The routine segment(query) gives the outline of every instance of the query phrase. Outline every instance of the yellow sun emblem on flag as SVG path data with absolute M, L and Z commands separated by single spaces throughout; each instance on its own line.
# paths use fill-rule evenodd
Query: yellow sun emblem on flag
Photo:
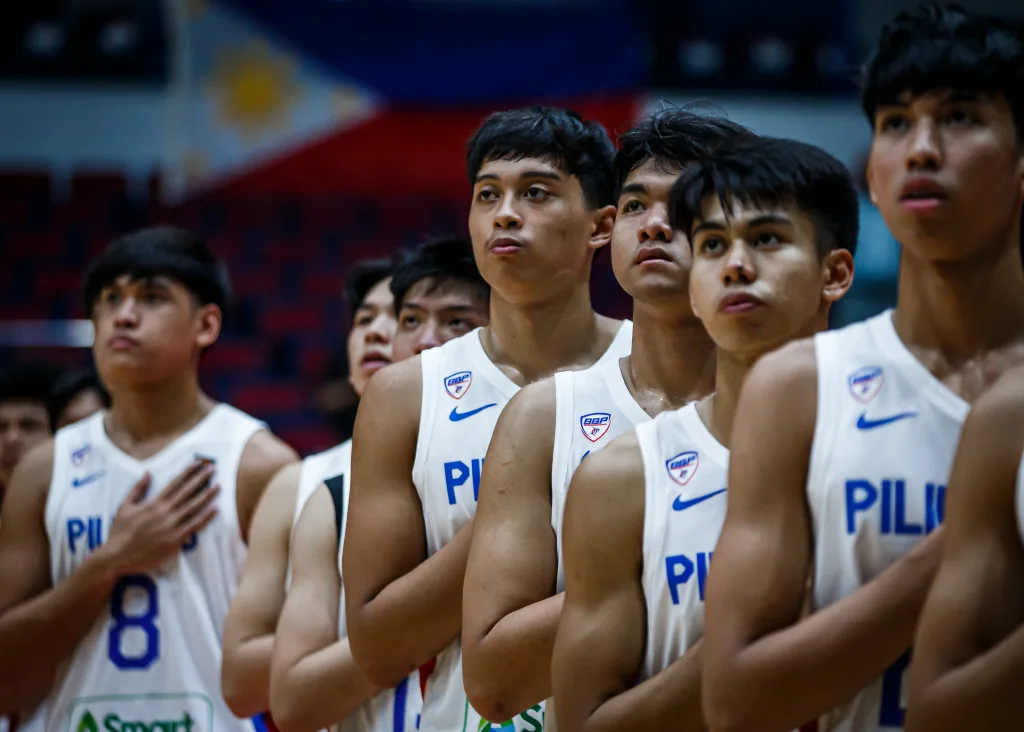
M 296 79 L 295 65 L 292 60 L 271 50 L 265 42 L 255 41 L 242 47 L 225 50 L 219 54 L 210 78 L 211 90 L 219 122 L 235 130 L 245 139 L 252 140 L 287 127 L 289 110 L 301 95 L 301 88 Z

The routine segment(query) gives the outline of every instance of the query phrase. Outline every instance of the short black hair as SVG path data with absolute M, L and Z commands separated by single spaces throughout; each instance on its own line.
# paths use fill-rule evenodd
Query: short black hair
M 230 280 L 225 265 L 215 255 L 201 236 L 185 230 L 167 226 L 160 226 L 143 229 L 126 235 L 114 241 L 90 264 L 85 277 L 84 300 L 86 312 L 91 316 L 96 301 L 103 289 L 111 285 L 119 278 L 126 275 L 134 279 L 157 276 L 166 276 L 178 281 L 188 289 L 201 305 L 215 304 L 223 311 L 225 320 L 230 309 L 231 293 Z
M 349 308 L 350 313 L 354 315 L 362 305 L 369 292 L 378 284 L 393 275 L 394 267 L 392 260 L 388 258 L 369 258 L 357 261 L 349 269 L 345 279 L 344 296 Z
M 431 279 L 435 289 L 451 282 L 458 282 L 469 286 L 484 303 L 489 302 L 490 287 L 480 274 L 473 255 L 472 245 L 467 238 L 452 236 L 428 240 L 414 249 L 400 253 L 390 284 L 396 314 L 400 311 L 408 291 L 421 281 Z
M 547 160 L 566 173 L 579 179 L 587 203 L 593 209 L 614 204 L 613 159 L 614 147 L 604 127 L 599 122 L 583 120 L 576 112 L 542 105 L 525 108 L 496 112 L 488 116 L 467 143 L 467 172 L 470 185 L 475 184 L 477 174 L 485 162 L 496 160 L 519 160 L 530 158 Z
M 879 40 L 862 69 L 862 107 L 869 120 L 873 123 L 878 107 L 896 102 L 901 94 L 908 91 L 914 95 L 943 90 L 1002 94 L 1011 108 L 1019 141 L 1024 140 L 1024 32 L 996 18 L 968 11 L 956 5 L 928 4 L 899 14 L 882 28 Z
M 64 369 L 50 362 L 34 360 L 14 363 L 0 371 L 0 402 L 11 401 L 25 401 L 38 402 L 45 407 L 48 403 L 53 386 L 64 373 Z
M 685 169 L 673 187 L 670 199 L 670 213 L 673 227 L 691 234 L 695 223 L 702 217 L 702 202 L 709 195 L 717 196 L 726 212 L 731 214 L 733 200 L 748 206 L 794 205 L 809 216 L 815 225 L 816 248 L 821 256 L 835 249 L 845 249 L 855 255 L 859 225 L 859 199 L 852 175 L 841 162 L 818 147 L 797 141 L 765 137 L 749 139 L 721 148 L 708 161 Z
M 696 113 L 695 107 L 683 108 L 666 107 L 650 115 L 629 131 L 619 136 L 619 149 L 614 159 L 615 195 L 617 199 L 626 180 L 632 171 L 651 160 L 663 167 L 669 172 L 706 159 L 710 152 L 720 145 L 755 135 L 753 131 L 727 119 L 722 115 L 704 115 Z
M 66 373 L 56 380 L 51 389 L 47 403 L 47 409 L 50 420 L 51 430 L 55 430 L 63 413 L 72 401 L 81 393 L 90 390 L 96 391 L 105 407 L 109 408 L 111 404 L 110 394 L 100 380 L 97 373 L 94 369 L 90 368 Z

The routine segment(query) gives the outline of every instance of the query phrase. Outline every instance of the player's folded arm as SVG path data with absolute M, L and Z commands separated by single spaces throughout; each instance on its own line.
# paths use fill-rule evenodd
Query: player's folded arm
M 1024 729 L 1024 709 L 1017 698 L 1024 679 L 1024 549 L 1017 524 L 1016 482 L 1024 444 L 1024 388 L 1005 379 L 979 400 L 966 420 L 949 485 L 945 527 L 946 535 L 942 564 L 931 589 L 918 628 L 911 671 L 907 732 L 971 729 Z
M 566 594 L 552 660 L 552 678 L 559 729 L 565 732 L 630 729 L 628 711 L 616 707 L 616 697 L 633 687 L 642 668 L 646 620 L 642 583 L 643 487 L 643 467 L 633 434 L 621 437 L 582 463 L 574 475 L 569 489 L 563 525 L 563 550 L 566 578 Z
M 292 521 L 302 463 L 295 462 L 285 466 L 274 476 L 257 506 L 250 531 L 249 549 L 241 581 L 225 622 L 221 676 L 222 693 L 231 711 L 240 718 L 250 717 L 266 710 L 269 704 L 270 661 L 274 640 L 274 631 L 284 602 Z
M 353 439 L 352 482 L 343 559 L 346 594 L 346 614 L 353 657 L 366 677 L 381 687 L 392 688 L 457 637 L 461 626 L 462 584 L 471 529 L 465 526 L 464 532 L 427 561 L 425 530 L 421 503 L 411 476 L 417 446 L 422 390 L 420 359 L 414 357 L 375 373 L 362 397 Z
M 553 597 L 557 573 L 557 543 L 551 524 L 551 473 L 555 410 L 554 379 L 549 379 L 523 388 L 502 411 L 485 458 L 464 587 L 462 643 L 464 684 L 469 701 L 484 718 L 500 723 L 550 696 L 550 661 L 562 599 Z
M 292 585 L 278 624 L 271 668 L 270 707 L 273 719 L 282 732 L 315 732 L 342 721 L 379 690 L 360 674 L 350 654 L 347 639 L 338 638 L 338 619 L 341 584 L 337 568 L 338 534 L 332 498 L 326 486 L 320 485 L 303 510 L 295 532 Z

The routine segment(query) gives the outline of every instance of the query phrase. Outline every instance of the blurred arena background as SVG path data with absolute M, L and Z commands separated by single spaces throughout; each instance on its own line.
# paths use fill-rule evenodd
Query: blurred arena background
M 327 387 L 345 373 L 342 335 L 349 322 L 339 292 L 349 262 L 417 243 L 429 234 L 464 233 L 469 191 L 461 145 L 487 112 L 534 102 L 565 105 L 602 120 L 611 133 L 622 132 L 650 106 L 708 101 L 760 133 L 797 138 L 820 145 L 860 172 L 870 135 L 855 92 L 856 68 L 881 23 L 909 0 L 287 0 L 34 0 L 8 8 L 0 37 L 0 363 L 39 357 L 74 366 L 88 364 L 91 328 L 82 319 L 80 284 L 85 263 L 117 234 L 151 223 L 169 222 L 201 231 L 230 265 L 237 304 L 224 336 L 205 361 L 204 384 L 211 394 L 268 421 L 277 433 L 305 453 L 335 444 L 347 431 L 353 401 Z M 865 195 L 855 288 L 836 314 L 838 323 L 861 319 L 893 302 L 897 247 Z M 605 313 L 628 316 L 628 305 L 602 256 L 594 276 L 595 302 Z M 1024 21 L 1021 0 L 969 0 L 962 5 Z

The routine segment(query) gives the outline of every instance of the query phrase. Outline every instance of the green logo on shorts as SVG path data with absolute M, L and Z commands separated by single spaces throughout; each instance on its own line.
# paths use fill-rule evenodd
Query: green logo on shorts
M 183 717 L 179 719 L 153 720 L 131 720 L 123 719 L 116 713 L 106 714 L 102 719 L 102 730 L 98 725 L 96 719 L 90 710 L 86 710 L 83 715 L 77 727 L 75 732 L 193 732 L 194 720 L 188 712 L 184 713 Z
M 77 732 L 99 732 L 97 724 L 91 712 L 86 711 L 79 723 L 77 730 Z
M 478 724 L 477 732 L 514 732 L 518 729 L 522 732 L 543 732 L 543 718 L 544 712 L 540 704 L 532 707 L 511 720 L 501 723 L 493 723 L 485 719 L 481 719 Z

